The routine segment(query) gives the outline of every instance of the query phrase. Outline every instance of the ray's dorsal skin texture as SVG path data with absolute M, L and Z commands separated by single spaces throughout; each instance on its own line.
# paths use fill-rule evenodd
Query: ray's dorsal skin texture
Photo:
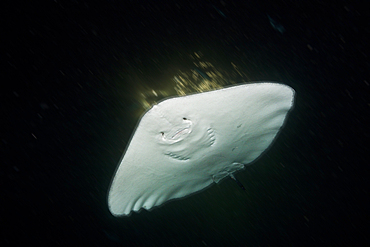
M 216 183 L 242 169 L 260 156 L 271 144 L 284 123 L 288 112 L 292 108 L 294 100 L 294 90 L 288 86 L 276 83 L 263 82 L 263 83 L 244 84 L 212 91 L 168 99 L 154 106 L 147 112 L 142 117 L 121 160 L 111 185 L 108 196 L 108 205 L 111 213 L 115 216 L 128 216 L 133 211 L 138 211 L 143 208 L 148 210 L 160 205 L 169 200 L 184 197 Z

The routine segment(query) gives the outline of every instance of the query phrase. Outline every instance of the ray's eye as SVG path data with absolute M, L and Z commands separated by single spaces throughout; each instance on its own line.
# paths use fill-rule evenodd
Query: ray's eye
M 180 141 L 187 137 L 192 131 L 192 123 L 188 118 L 184 117 L 183 118 L 183 122 L 179 123 L 178 122 L 176 126 L 172 126 L 169 130 L 159 132 L 161 136 L 162 140 L 171 142 L 172 143 Z

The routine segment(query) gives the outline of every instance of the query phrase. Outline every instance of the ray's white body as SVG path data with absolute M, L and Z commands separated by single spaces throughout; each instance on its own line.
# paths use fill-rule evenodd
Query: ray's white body
M 203 189 L 213 183 L 217 182 L 255 160 L 264 151 L 268 148 L 281 128 L 288 112 L 293 105 L 294 97 L 294 90 L 286 85 L 274 83 L 255 83 L 235 86 L 218 90 L 164 100 L 150 109 L 141 119 L 113 179 L 108 197 L 108 203 L 111 213 L 116 216 L 127 215 L 142 208 L 150 209 L 174 198 L 180 198 Z

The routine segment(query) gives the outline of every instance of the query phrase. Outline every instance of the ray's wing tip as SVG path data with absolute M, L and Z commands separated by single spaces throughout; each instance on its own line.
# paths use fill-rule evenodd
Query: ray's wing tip
M 132 209 L 128 210 L 116 210 L 112 209 L 109 205 L 109 210 L 111 214 L 115 217 L 126 217 L 130 216 L 133 211 Z

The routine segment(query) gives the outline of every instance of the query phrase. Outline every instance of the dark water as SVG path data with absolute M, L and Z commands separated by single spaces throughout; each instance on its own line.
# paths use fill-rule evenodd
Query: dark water
M 339 246 L 370 242 L 365 227 L 369 222 L 368 201 L 368 150 L 369 131 L 367 118 L 369 114 L 369 62 L 366 51 L 369 41 L 365 34 L 368 29 L 361 6 L 345 1 L 279 2 L 275 1 L 237 2 L 180 1 L 165 4 L 152 1 L 107 1 L 100 3 L 50 1 L 42 7 L 32 1 L 24 5 L 8 7 L 3 56 L 7 62 L 1 92 L 1 180 L 2 184 L 1 225 L 6 228 L 1 233 L 2 246 L 37 246 L 42 244 L 52 246 Z M 174 96 L 173 78 L 178 72 L 194 70 L 194 53 L 202 54 L 201 60 L 210 62 L 230 81 L 279 81 L 296 89 L 296 105 L 283 131 L 270 150 L 254 164 L 236 175 L 247 191 L 242 190 L 230 178 L 186 199 L 173 201 L 149 212 L 133 213 L 129 218 L 115 218 L 109 213 L 106 201 L 108 188 L 118 162 L 143 111 L 141 93 L 153 90 L 163 90 Z M 267 14 L 286 28 L 284 33 L 277 32 L 270 24 Z M 243 75 L 237 75 L 231 63 L 242 69 Z

